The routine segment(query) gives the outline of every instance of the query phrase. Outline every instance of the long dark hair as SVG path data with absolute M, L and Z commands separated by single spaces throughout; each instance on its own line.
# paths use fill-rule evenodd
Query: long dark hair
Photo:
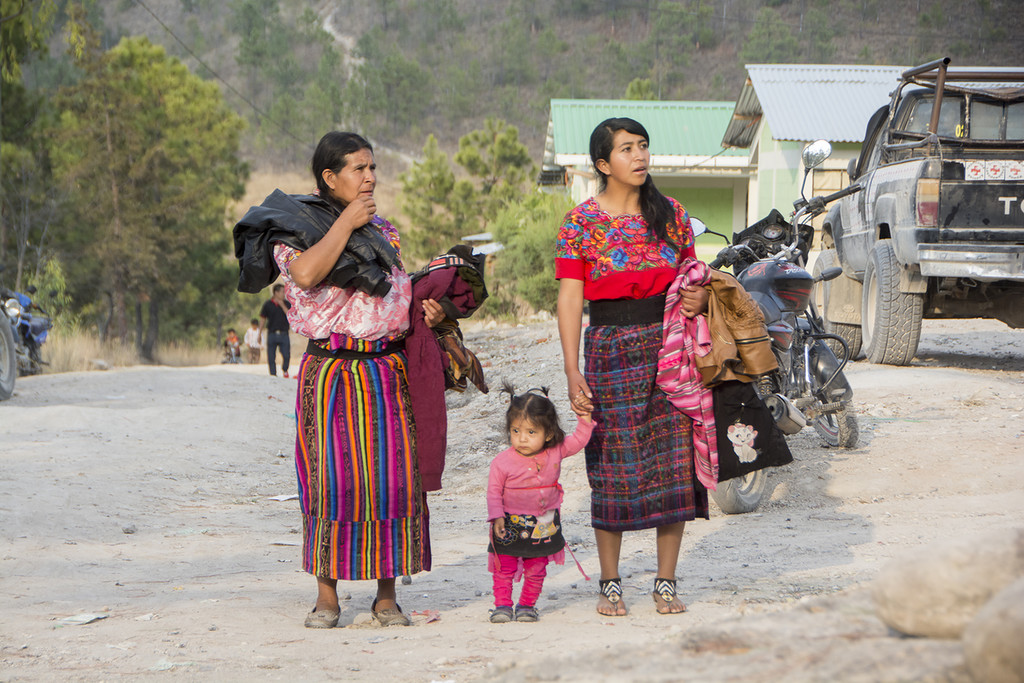
M 546 436 L 545 447 L 553 447 L 562 443 L 566 437 L 560 426 L 555 406 L 548 396 L 548 387 L 543 387 L 531 389 L 522 394 L 516 395 L 512 384 L 505 379 L 501 391 L 510 395 L 510 404 L 506 414 L 506 434 L 510 435 L 513 422 L 523 419 L 527 420 L 537 427 L 543 430 Z
M 323 171 L 329 169 L 338 174 L 346 165 L 348 155 L 365 149 L 373 153 L 372 145 L 364 138 L 356 133 L 339 131 L 333 131 L 324 135 L 320 140 L 314 152 L 311 162 L 311 168 L 321 197 L 333 203 L 338 204 L 331 195 L 329 187 L 323 177 Z
M 649 230 L 659 239 L 675 247 L 676 243 L 670 235 L 670 228 L 675 227 L 675 212 L 671 203 L 656 187 L 649 172 L 644 183 L 639 189 L 639 196 L 641 211 Z M 602 160 L 609 161 L 612 150 L 614 134 L 622 129 L 631 134 L 642 136 L 649 144 L 650 138 L 646 129 L 638 122 L 629 118 L 608 118 L 599 124 L 592 133 L 589 147 L 591 159 L 599 176 L 599 193 L 607 187 L 607 176 L 597 169 L 597 161 Z

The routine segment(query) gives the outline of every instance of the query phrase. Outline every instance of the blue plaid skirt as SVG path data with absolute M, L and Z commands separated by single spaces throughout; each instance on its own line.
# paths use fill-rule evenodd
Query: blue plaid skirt
M 694 475 L 691 420 L 669 402 L 666 395 L 656 385 L 657 357 L 662 341 L 662 323 L 587 327 L 584 336 L 585 378 L 594 394 L 594 432 L 585 450 L 586 466 L 591 490 L 592 524 L 595 529 L 623 531 L 653 528 L 679 522 L 709 517 L 707 492 Z

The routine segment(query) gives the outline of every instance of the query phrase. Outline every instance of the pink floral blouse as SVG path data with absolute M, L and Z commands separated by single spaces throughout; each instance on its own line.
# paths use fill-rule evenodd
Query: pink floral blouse
M 401 268 L 395 267 L 387 278 L 392 287 L 384 297 L 375 297 L 354 288 L 343 289 L 326 282 L 307 289 L 300 288 L 291 278 L 288 265 L 302 252 L 277 242 L 274 246 L 274 257 L 284 279 L 285 295 L 291 306 L 287 313 L 289 324 L 294 331 L 310 339 L 321 340 L 332 338 L 331 348 L 343 347 L 354 348 L 359 346 L 338 341 L 337 336 L 358 340 L 386 342 L 404 335 L 409 330 L 409 314 L 412 295 L 411 278 Z M 395 247 L 399 247 L 397 230 L 385 219 L 375 215 L 372 221 Z

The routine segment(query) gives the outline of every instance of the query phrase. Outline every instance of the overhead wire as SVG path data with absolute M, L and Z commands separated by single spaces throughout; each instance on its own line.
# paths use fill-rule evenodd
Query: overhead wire
M 288 136 L 304 146 L 311 147 L 309 141 L 301 138 L 295 134 L 281 122 L 275 119 L 259 107 L 221 76 L 200 57 L 180 38 L 170 28 L 143 0 L 135 0 L 136 3 L 152 16 L 157 23 L 192 57 L 217 80 L 252 109 L 258 116 L 273 124 Z

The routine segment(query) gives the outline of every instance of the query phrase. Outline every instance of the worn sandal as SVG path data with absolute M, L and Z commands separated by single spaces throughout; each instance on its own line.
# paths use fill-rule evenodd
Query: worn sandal
M 392 626 L 396 625 L 405 626 L 409 626 L 411 622 L 407 616 L 402 612 L 401 607 L 396 603 L 396 608 L 385 608 L 380 610 L 376 610 L 377 598 L 375 598 L 371 606 L 371 613 L 381 626 Z
M 670 614 L 681 613 L 687 611 L 685 604 L 679 603 L 683 608 L 677 612 L 671 610 L 672 603 L 677 600 L 676 585 L 676 579 L 670 579 L 656 578 L 654 584 L 654 589 L 652 593 L 653 598 L 656 604 L 656 611 L 660 614 Z
M 539 618 L 538 610 L 533 606 L 517 605 L 515 609 L 515 620 L 518 622 L 537 622 Z
M 611 604 L 616 605 L 622 598 L 621 578 L 613 578 L 615 579 L 599 580 L 600 593 L 606 597 Z
M 335 627 L 338 623 L 340 616 L 340 611 L 336 610 L 318 610 L 315 608 L 307 614 L 303 625 L 307 628 L 325 629 Z
M 600 590 L 600 594 L 610 603 L 614 610 L 612 613 L 608 614 L 598 609 L 598 613 L 604 616 L 621 617 L 627 614 L 622 597 L 621 578 L 613 578 L 615 579 L 599 580 Z
M 491 610 L 489 619 L 491 623 L 506 623 L 512 621 L 515 617 L 512 606 L 498 606 Z

